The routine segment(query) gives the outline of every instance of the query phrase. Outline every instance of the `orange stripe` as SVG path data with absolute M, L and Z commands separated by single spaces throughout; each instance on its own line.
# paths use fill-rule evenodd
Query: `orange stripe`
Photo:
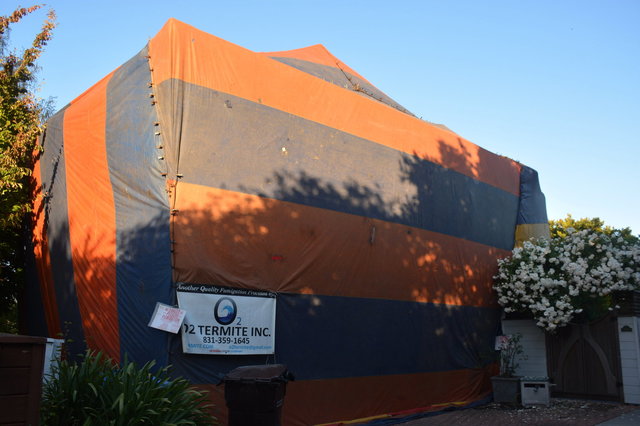
M 33 245 L 42 301 L 47 325 L 48 335 L 56 338 L 61 337 L 61 328 L 53 277 L 45 225 L 45 205 L 42 190 L 42 179 L 41 175 L 40 158 L 35 163 L 33 173 L 34 186 L 33 197 L 34 202 L 33 211 Z
M 114 200 L 110 181 L 105 143 L 106 103 L 106 89 L 110 74 L 74 101 L 65 112 L 63 129 L 70 239 L 75 282 L 84 333 L 89 347 L 102 349 L 112 358 L 119 360 L 119 339 L 117 307 L 115 261 L 115 241 L 116 229 Z
M 416 374 L 362 377 L 338 379 L 295 381 L 288 383 L 283 407 L 282 420 L 285 425 L 335 424 L 374 417 L 386 417 L 408 415 L 421 412 L 437 411 L 451 405 L 467 404 L 485 398 L 491 391 L 490 377 L 496 373 L 493 365 L 483 369 L 424 373 Z M 214 413 L 222 425 L 227 423 L 227 412 L 224 399 L 224 388 L 212 385 L 198 385 L 209 392 L 209 399 L 216 405 Z
M 420 229 L 344 213 L 182 182 L 175 191 L 178 214 L 174 217 L 175 262 L 174 281 L 205 283 L 267 289 L 279 292 L 365 297 L 477 306 L 496 306 L 491 277 L 496 273 L 496 257 L 506 257 L 508 252 L 470 241 Z
M 461 138 L 453 132 L 436 127 L 381 103 L 369 100 L 355 92 L 344 89 L 283 64 L 230 43 L 175 20 L 171 19 L 150 42 L 150 52 L 155 84 L 160 84 L 171 77 L 264 104 L 439 164 L 517 195 L 519 194 L 519 166 L 516 162 L 489 152 Z M 169 108 L 162 108 L 161 114 L 171 113 Z

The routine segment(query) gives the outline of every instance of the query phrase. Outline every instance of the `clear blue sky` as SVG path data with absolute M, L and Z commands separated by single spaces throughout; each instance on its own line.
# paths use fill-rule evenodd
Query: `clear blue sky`
M 255 52 L 285 50 L 323 43 L 332 53 L 420 118 L 445 124 L 461 136 L 489 150 L 513 158 L 539 171 L 550 219 L 559 219 L 570 213 L 575 217 L 599 217 L 614 227 L 631 227 L 636 234 L 640 233 L 640 0 L 569 0 L 333 1 L 218 1 L 90 1 L 52 0 L 47 3 L 57 11 L 59 24 L 41 62 L 42 97 L 55 96 L 58 109 L 138 52 L 171 16 Z M 25 45 L 45 16 L 39 11 L 11 33 L 14 45 Z M 24 2 L 2 0 L 0 14 L 5 15 Z

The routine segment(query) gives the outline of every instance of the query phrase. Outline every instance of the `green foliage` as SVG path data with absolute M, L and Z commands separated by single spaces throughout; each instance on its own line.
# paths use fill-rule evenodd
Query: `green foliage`
M 32 94 L 37 66 L 36 62 L 52 35 L 52 31 L 55 26 L 55 12 L 49 12 L 40 33 L 35 36 L 32 46 L 21 53 L 7 52 L 9 26 L 18 22 L 26 15 L 40 8 L 40 5 L 27 8 L 19 8 L 10 15 L 0 17 L 0 174 L 0 206 L 1 210 L 0 225 L 14 225 L 19 224 L 24 213 L 29 211 L 30 199 L 27 179 L 31 174 L 37 137 L 41 132 L 43 124 L 41 119 L 46 106 Z
M 40 32 L 36 35 L 31 46 L 22 52 L 10 51 L 8 47 L 10 26 L 41 7 L 40 5 L 27 8 L 18 8 L 9 16 L 0 16 L 0 309 L 4 312 L 16 312 L 17 297 L 22 286 L 24 264 L 23 223 L 31 205 L 31 195 L 30 178 L 34 162 L 38 135 L 42 132 L 44 117 L 50 108 L 47 103 L 34 96 L 35 76 L 38 67 L 36 62 L 52 35 L 52 31 L 55 26 L 55 12 L 49 11 Z M 0 331 L 13 331 L 16 326 L 16 319 L 6 317 L 0 323 Z
M 549 221 L 552 238 L 566 238 L 569 234 L 569 229 L 572 228 L 577 231 L 586 230 L 590 230 L 601 233 L 610 237 L 615 238 L 620 237 L 628 244 L 636 244 L 640 241 L 638 237 L 633 235 L 632 231 L 629 227 L 618 229 L 606 225 L 604 221 L 597 217 L 593 218 L 588 218 L 574 219 L 569 213 L 566 218 Z M 614 305 L 613 297 L 609 295 L 595 297 L 591 295 L 580 294 L 577 298 L 576 305 L 584 308 L 584 318 L 588 321 L 593 321 L 598 319 L 607 314 L 610 307 Z
M 618 229 L 605 225 L 604 221 L 597 217 L 593 218 L 588 218 L 574 219 L 569 213 L 565 219 L 549 220 L 551 238 L 566 238 L 568 235 L 568 229 L 572 228 L 577 231 L 586 230 L 590 230 L 610 236 L 620 236 L 628 243 L 634 243 L 638 242 L 638 237 L 633 235 L 631 229 L 627 227 L 626 228 Z
M 18 330 L 16 321 L 17 315 L 17 304 L 8 304 L 7 309 L 0 311 L 0 332 L 14 334 L 18 334 L 19 330 Z
M 206 395 L 191 387 L 185 379 L 170 377 L 166 368 L 153 372 L 153 361 L 140 367 L 126 360 L 120 368 L 113 361 L 99 352 L 87 352 L 80 362 L 62 360 L 54 367 L 51 378 L 45 383 L 41 411 L 42 424 L 49 425 L 87 426 L 94 425 L 205 425 L 216 424 L 216 419 L 207 413 Z
M 551 333 L 573 321 L 594 321 L 619 308 L 615 298 L 622 292 L 640 290 L 640 240 L 631 234 L 630 228 L 618 229 L 606 226 L 599 218 L 575 220 L 569 215 L 566 219 L 551 222 L 551 239 L 530 240 L 523 243 L 522 247 L 514 248 L 510 257 L 498 260 L 498 273 L 494 278 L 494 287 L 498 296 L 498 302 L 507 313 L 514 312 L 532 315 L 538 325 Z

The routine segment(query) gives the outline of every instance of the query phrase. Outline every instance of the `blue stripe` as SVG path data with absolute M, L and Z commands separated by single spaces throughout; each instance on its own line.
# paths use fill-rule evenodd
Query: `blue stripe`
M 237 366 L 273 362 L 286 364 L 298 380 L 304 380 L 421 373 L 478 368 L 494 361 L 495 352 L 493 346 L 499 323 L 499 309 L 388 300 L 293 294 L 279 294 L 277 301 L 276 328 L 276 356 L 190 356 L 181 354 L 180 336 L 171 337 L 171 363 L 177 373 L 199 383 L 216 383 L 216 379 Z
M 81 355 L 86 349 L 84 335 L 75 284 L 69 232 L 67 201 L 65 156 L 64 158 L 63 127 L 65 108 L 48 120 L 43 142 L 43 153 L 41 159 L 42 192 L 50 194 L 45 200 L 45 225 L 56 297 L 61 322 L 60 327 L 65 339 L 71 339 L 67 342 L 66 349 L 73 355 Z
M 32 238 L 25 238 L 27 248 L 26 252 L 25 281 L 26 281 L 24 299 L 24 317 L 20 318 L 25 321 L 26 328 L 28 335 L 37 336 L 60 337 L 58 336 L 49 336 L 48 328 L 46 323 L 43 300 L 34 251 Z
M 151 105 L 148 84 L 151 78 L 145 48 L 115 72 L 107 87 L 106 143 L 110 177 L 114 195 L 116 219 L 116 273 L 121 356 L 140 363 L 155 359 L 159 366 L 167 365 L 166 333 L 147 327 L 156 302 L 171 303 L 171 263 L 168 202 L 165 183 L 154 134 L 158 129 L 154 124 L 157 119 L 155 107 Z
M 545 197 L 541 190 L 538 177 L 538 173 L 533 169 L 526 166 L 522 166 L 520 177 L 520 193 L 519 208 L 517 220 L 517 224 L 545 224 L 548 222 Z
M 179 170 L 186 182 L 245 193 L 397 223 L 453 236 L 508 250 L 513 247 L 518 201 L 517 196 L 447 168 L 399 151 L 257 103 L 177 80 L 168 80 L 159 86 L 160 99 L 177 100 L 171 113 L 178 121 L 168 126 L 176 131 L 169 141 L 180 141 L 180 149 L 176 146 L 171 147 L 170 161 L 174 164 L 179 157 Z M 446 162 L 453 164 L 467 159 L 449 151 L 443 142 L 442 154 Z

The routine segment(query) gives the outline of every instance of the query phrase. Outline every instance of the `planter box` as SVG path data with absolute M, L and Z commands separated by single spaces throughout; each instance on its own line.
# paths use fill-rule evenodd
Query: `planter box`
M 550 403 L 550 384 L 547 377 L 543 378 L 523 377 L 521 381 L 521 397 L 522 405 L 526 407 L 533 405 L 543 405 L 548 406 Z
M 491 377 L 493 392 L 494 402 L 518 405 L 520 404 L 520 377 L 507 377 L 495 376 Z

